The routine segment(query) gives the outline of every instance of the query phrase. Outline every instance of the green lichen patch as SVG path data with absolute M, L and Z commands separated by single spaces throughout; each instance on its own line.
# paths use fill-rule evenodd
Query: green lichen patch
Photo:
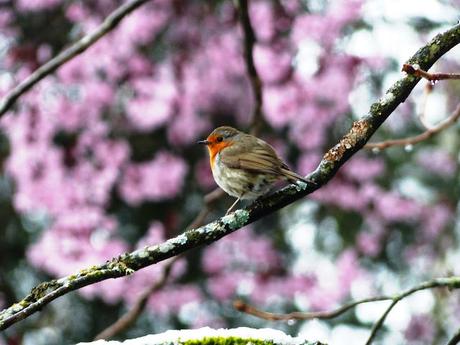
M 273 341 L 266 340 L 262 340 L 250 338 L 230 337 L 206 337 L 201 339 L 184 341 L 178 343 L 185 345 L 276 345 Z
M 226 225 L 232 230 L 240 228 L 246 224 L 249 218 L 249 213 L 247 210 L 239 209 L 241 210 L 237 210 L 233 213 L 227 216 L 222 217 L 222 223 Z

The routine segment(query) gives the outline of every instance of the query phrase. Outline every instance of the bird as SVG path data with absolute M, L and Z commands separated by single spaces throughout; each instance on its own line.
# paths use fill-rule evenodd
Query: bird
M 291 170 L 277 154 L 273 147 L 263 140 L 255 136 L 240 131 L 230 126 L 222 126 L 214 129 L 205 140 L 199 140 L 198 144 L 206 145 L 208 150 L 210 165 L 213 177 L 218 186 L 231 196 L 237 199 L 227 211 L 226 216 L 231 212 L 240 200 L 255 200 L 267 193 L 275 182 L 283 180 L 293 183 L 300 181 L 306 183 L 314 183 Z

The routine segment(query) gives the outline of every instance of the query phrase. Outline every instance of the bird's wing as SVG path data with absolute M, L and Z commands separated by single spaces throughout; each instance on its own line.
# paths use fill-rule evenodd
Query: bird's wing
M 262 146 L 257 146 L 249 152 L 232 152 L 229 150 L 221 155 L 221 162 L 230 168 L 241 169 L 256 173 L 262 173 L 275 175 L 279 175 L 281 172 L 281 168 L 283 164 L 274 151 L 268 144 L 266 144 L 269 148 Z

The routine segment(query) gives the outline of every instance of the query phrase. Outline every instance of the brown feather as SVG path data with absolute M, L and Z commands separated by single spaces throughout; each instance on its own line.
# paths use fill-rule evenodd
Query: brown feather
M 226 149 L 221 152 L 221 162 L 230 168 L 237 169 L 241 169 L 256 173 L 269 174 L 279 178 L 284 178 L 293 183 L 299 180 L 307 183 L 307 180 L 289 169 L 289 168 L 278 156 L 272 146 L 265 142 L 257 138 L 247 134 L 242 134 L 240 138 L 240 145 L 227 147 Z

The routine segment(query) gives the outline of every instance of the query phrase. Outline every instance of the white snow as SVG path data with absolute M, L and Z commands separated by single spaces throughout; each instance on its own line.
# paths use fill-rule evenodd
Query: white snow
M 80 343 L 76 345 L 92 344 L 93 345 L 116 345 L 120 344 L 127 345 L 135 345 L 178 344 L 178 345 L 187 340 L 197 340 L 209 337 L 233 337 L 248 338 L 264 340 L 271 340 L 277 344 L 298 345 L 305 343 L 306 340 L 300 337 L 294 338 L 281 331 L 269 328 L 257 329 L 243 327 L 232 329 L 214 329 L 207 327 L 193 330 L 170 330 L 161 334 L 149 335 L 138 338 L 126 340 L 122 342 L 100 340 L 87 343 Z

